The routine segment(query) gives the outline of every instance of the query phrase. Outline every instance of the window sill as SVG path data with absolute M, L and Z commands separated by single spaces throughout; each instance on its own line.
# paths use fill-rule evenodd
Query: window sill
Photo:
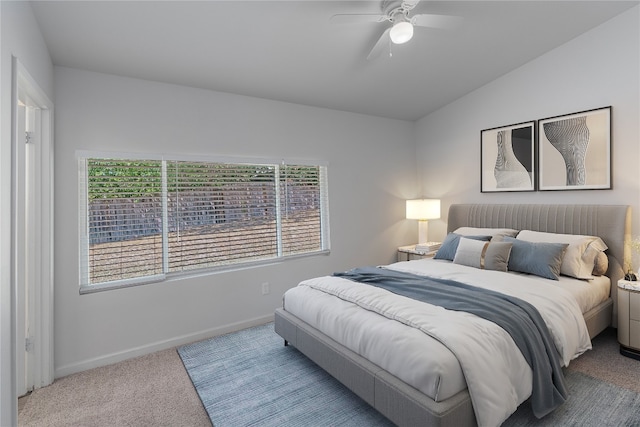
M 165 275 L 159 275 L 136 279 L 132 279 L 89 285 L 81 285 L 79 291 L 80 295 L 90 294 L 100 292 L 117 289 L 127 288 L 164 282 L 181 280 L 194 278 L 216 274 L 227 273 L 283 263 L 288 261 L 315 256 L 326 256 L 330 254 L 330 250 L 321 250 L 323 251 L 284 256 L 286 257 L 273 258 L 239 264 L 233 264 L 218 266 L 218 267 L 181 272 L 169 273 Z

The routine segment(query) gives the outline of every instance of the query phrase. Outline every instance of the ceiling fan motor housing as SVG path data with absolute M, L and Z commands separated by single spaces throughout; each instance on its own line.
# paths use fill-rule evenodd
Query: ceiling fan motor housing
M 418 3 L 416 2 L 411 5 L 407 6 L 406 2 L 400 1 L 396 1 L 389 4 L 394 7 L 386 12 L 389 20 L 391 21 L 393 25 L 389 34 L 391 41 L 395 44 L 402 44 L 408 42 L 413 36 L 413 24 L 408 15 L 410 9 Z
M 396 10 L 401 10 L 405 12 L 405 14 L 414 8 L 418 4 L 419 0 L 383 0 L 381 8 L 382 12 L 391 18 Z

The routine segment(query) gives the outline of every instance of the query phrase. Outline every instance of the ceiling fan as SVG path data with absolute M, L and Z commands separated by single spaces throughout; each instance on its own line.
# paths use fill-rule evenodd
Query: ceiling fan
M 372 60 L 379 56 L 385 45 L 390 42 L 396 44 L 402 44 L 408 42 L 413 36 L 414 26 L 449 29 L 453 27 L 463 20 L 461 17 L 447 15 L 425 14 L 416 14 L 411 17 L 410 12 L 416 7 L 420 0 L 383 0 L 381 8 L 384 14 L 336 14 L 331 17 L 331 22 L 348 24 L 357 23 L 375 23 L 390 22 L 391 26 L 384 31 L 368 55 L 366 60 Z

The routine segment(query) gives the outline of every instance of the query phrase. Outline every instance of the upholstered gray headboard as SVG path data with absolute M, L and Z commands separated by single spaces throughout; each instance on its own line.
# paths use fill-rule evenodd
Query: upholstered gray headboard
M 617 319 L 617 281 L 623 277 L 626 269 L 630 266 L 630 257 L 631 211 L 629 206 L 623 205 L 567 205 L 563 204 L 553 205 L 531 204 L 455 204 L 450 206 L 448 216 L 448 232 L 453 231 L 461 226 L 524 229 L 547 232 L 570 234 L 593 235 L 598 236 L 608 245 L 609 267 L 607 274 L 611 279 L 611 295 L 614 304 L 613 320 Z

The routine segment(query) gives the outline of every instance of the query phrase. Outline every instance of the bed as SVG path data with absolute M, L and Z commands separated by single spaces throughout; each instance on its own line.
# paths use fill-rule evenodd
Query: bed
M 509 367 L 493 370 L 497 382 L 501 375 L 527 378 L 514 386 L 514 401 L 505 406 L 505 414 L 489 417 L 492 402 L 486 401 L 481 389 L 491 386 L 492 379 L 474 375 L 468 366 L 470 357 L 458 349 L 449 351 L 445 326 L 427 324 L 405 331 L 407 319 L 382 319 L 376 304 L 387 306 L 385 290 L 375 290 L 373 296 L 353 297 L 363 299 L 367 311 L 354 307 L 361 302 L 343 299 L 343 295 L 320 295 L 318 287 L 332 287 L 339 278 L 313 278 L 285 294 L 283 307 L 275 312 L 275 329 L 278 334 L 396 424 L 410 426 L 425 425 L 432 426 L 497 425 L 531 394 L 530 375 L 523 370 L 521 361 L 515 356 L 502 356 Z M 462 204 L 450 206 L 447 231 L 452 232 L 464 227 L 479 228 L 499 228 L 561 234 L 599 236 L 607 247 L 606 254 L 608 268 L 600 283 L 605 282 L 607 291 L 602 298 L 578 302 L 570 289 L 552 290 L 548 280 L 521 274 L 523 281 L 537 280 L 532 288 L 542 288 L 545 294 L 532 297 L 537 301 L 546 298 L 545 304 L 567 304 L 559 309 L 551 307 L 548 313 L 561 313 L 559 323 L 551 323 L 546 312 L 544 320 L 550 325 L 564 365 L 590 347 L 589 339 L 616 322 L 617 309 L 616 282 L 625 275 L 623 265 L 628 265 L 628 243 L 630 232 L 630 208 L 626 206 L 588 205 L 505 205 Z M 495 271 L 478 272 L 472 268 L 441 260 L 419 260 L 387 265 L 390 270 L 419 274 L 428 271 L 441 278 L 454 278 L 463 282 L 476 279 L 478 285 L 507 289 L 499 281 L 514 274 Z M 497 354 L 512 354 L 501 348 L 499 352 L 478 358 L 490 364 Z M 438 328 L 437 334 L 418 339 L 419 332 Z M 408 335 L 425 347 L 427 351 L 406 343 Z M 403 309 L 412 320 L 412 309 L 418 309 L 411 304 Z M 451 318 L 442 324 L 455 326 L 459 318 Z M 432 358 L 424 362 L 416 356 L 432 353 Z M 356 293 L 365 285 L 349 282 Z M 479 328 L 486 328 L 485 324 L 468 315 Z M 353 325 L 359 323 L 367 326 L 354 333 Z M 574 286 L 573 282 L 562 277 L 559 283 Z M 568 342 L 560 341 L 559 335 L 569 337 Z M 393 353 L 401 354 L 403 359 L 394 359 Z M 431 366 L 426 370 L 414 369 L 418 366 Z M 500 335 L 492 330 L 488 335 Z M 469 336 L 464 339 L 473 340 L 472 332 Z M 367 340 L 353 343 L 363 337 Z

